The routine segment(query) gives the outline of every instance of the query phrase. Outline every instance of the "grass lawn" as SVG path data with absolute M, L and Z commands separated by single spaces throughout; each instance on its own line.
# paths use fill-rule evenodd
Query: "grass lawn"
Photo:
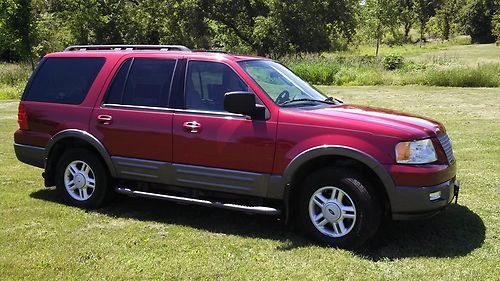
M 500 275 L 500 223 L 499 219 L 500 181 L 500 89 L 472 88 L 386 87 L 320 87 L 326 92 L 350 103 L 380 106 L 411 112 L 432 117 L 444 122 L 454 143 L 455 155 L 458 160 L 458 174 L 462 181 L 462 190 L 458 205 L 453 205 L 445 212 L 429 220 L 412 222 L 396 222 L 386 226 L 375 239 L 362 250 L 355 252 L 319 246 L 288 229 L 273 218 L 194 206 L 187 206 L 153 200 L 125 198 L 97 211 L 87 211 L 59 203 L 53 190 L 44 188 L 40 170 L 17 162 L 13 152 L 12 135 L 16 127 L 17 101 L 0 101 L 0 279 L 10 280 L 21 279 L 41 280 L 80 279 L 254 279 L 371 279 L 413 280 L 420 279 L 473 280 L 498 279 Z
M 423 63 L 430 63 L 459 66 L 476 66 L 480 64 L 486 64 L 491 63 L 500 64 L 500 47 L 495 44 L 475 44 L 473 45 L 466 45 L 452 46 L 419 54 L 414 54 L 410 53 L 406 55 L 407 58 L 416 62 Z

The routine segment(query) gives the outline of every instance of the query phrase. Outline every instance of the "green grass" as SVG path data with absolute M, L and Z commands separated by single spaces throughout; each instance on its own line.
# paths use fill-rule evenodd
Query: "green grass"
M 317 54 L 307 54 L 302 56 L 286 57 L 282 61 L 301 77 L 313 84 L 332 85 L 421 85 L 457 87 L 500 87 L 500 48 L 493 44 L 480 45 L 452 46 L 448 44 L 433 43 L 421 48 L 414 45 L 408 45 L 393 47 L 383 46 L 380 57 L 375 57 L 367 52 L 366 46 L 346 52 Z M 388 58 L 400 58 L 402 62 L 397 70 L 389 70 L 386 63 Z
M 441 64 L 448 65 L 452 64 L 455 66 L 475 66 L 483 64 L 500 64 L 500 47 L 493 44 L 473 44 L 475 45 L 452 46 L 439 50 L 417 54 L 411 53 L 407 53 L 407 58 L 415 61 L 419 63 L 426 63 L 430 62 L 434 64 Z
M 422 47 L 419 43 L 411 44 L 393 45 L 381 44 L 379 50 L 379 54 L 383 56 L 391 54 L 396 54 L 406 56 L 413 56 L 421 54 L 425 54 L 434 52 L 438 51 L 442 51 L 446 52 L 450 47 L 454 48 L 461 45 L 471 45 L 471 40 L 469 36 L 458 36 L 448 41 L 436 40 L 438 41 L 426 42 Z M 359 55 L 375 55 L 376 48 L 374 43 L 371 45 L 361 45 L 350 49 L 350 50 L 343 52 L 344 54 Z M 413 43 L 419 39 L 419 34 L 415 34 L 412 38 Z
M 500 185 L 500 89 L 477 89 L 419 87 L 320 87 L 326 93 L 352 103 L 386 107 L 432 117 L 444 122 L 453 141 L 458 165 L 458 175 L 462 181 L 462 190 L 458 205 L 451 206 L 447 211 L 429 220 L 410 222 L 396 222 L 388 226 L 365 248 L 357 252 L 323 247 L 310 242 L 271 218 L 247 215 L 241 213 L 141 199 L 124 198 L 96 211 L 87 211 L 59 203 L 53 189 L 44 188 L 40 170 L 16 161 L 12 146 L 12 135 L 16 128 L 17 101 L 1 101 L 0 107 L 0 280 L 27 279 L 31 280 L 146 279 L 218 279 L 247 280 L 261 279 L 421 280 L 497 280 L 500 275 L 500 223 L 499 219 Z
M 18 64 L 6 63 L 0 62 L 0 100 L 5 99 L 16 99 L 20 97 L 23 90 L 26 84 L 31 73 L 31 66 L 27 64 Z

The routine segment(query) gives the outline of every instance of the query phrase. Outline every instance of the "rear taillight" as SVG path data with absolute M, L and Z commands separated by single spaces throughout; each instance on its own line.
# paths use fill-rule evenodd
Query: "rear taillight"
M 20 104 L 18 110 L 18 120 L 19 128 L 22 130 L 27 130 L 29 129 L 28 124 L 28 118 L 25 107 L 23 104 Z

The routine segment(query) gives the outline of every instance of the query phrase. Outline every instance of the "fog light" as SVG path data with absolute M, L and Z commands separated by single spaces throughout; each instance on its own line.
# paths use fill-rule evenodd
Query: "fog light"
M 430 193 L 429 197 L 430 201 L 434 201 L 440 199 L 441 197 L 441 191 L 438 191 Z

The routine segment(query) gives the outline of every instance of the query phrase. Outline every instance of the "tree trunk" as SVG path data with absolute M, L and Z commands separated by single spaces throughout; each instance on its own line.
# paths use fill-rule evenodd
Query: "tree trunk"
M 379 25 L 377 27 L 377 34 L 376 51 L 376 55 L 377 57 L 379 53 L 379 49 L 381 38 L 381 26 L 379 22 Z
M 421 20 L 420 31 L 420 47 L 422 47 L 424 42 L 424 31 L 425 25 Z
M 445 40 L 449 40 L 450 30 L 450 28 L 449 15 L 445 15 L 444 22 L 443 39 Z
M 376 48 L 376 56 L 378 56 L 379 52 L 380 39 L 380 35 L 377 39 Z
M 409 33 L 411 28 L 411 23 L 408 22 L 404 24 L 404 32 L 405 38 L 408 38 L 409 37 Z

